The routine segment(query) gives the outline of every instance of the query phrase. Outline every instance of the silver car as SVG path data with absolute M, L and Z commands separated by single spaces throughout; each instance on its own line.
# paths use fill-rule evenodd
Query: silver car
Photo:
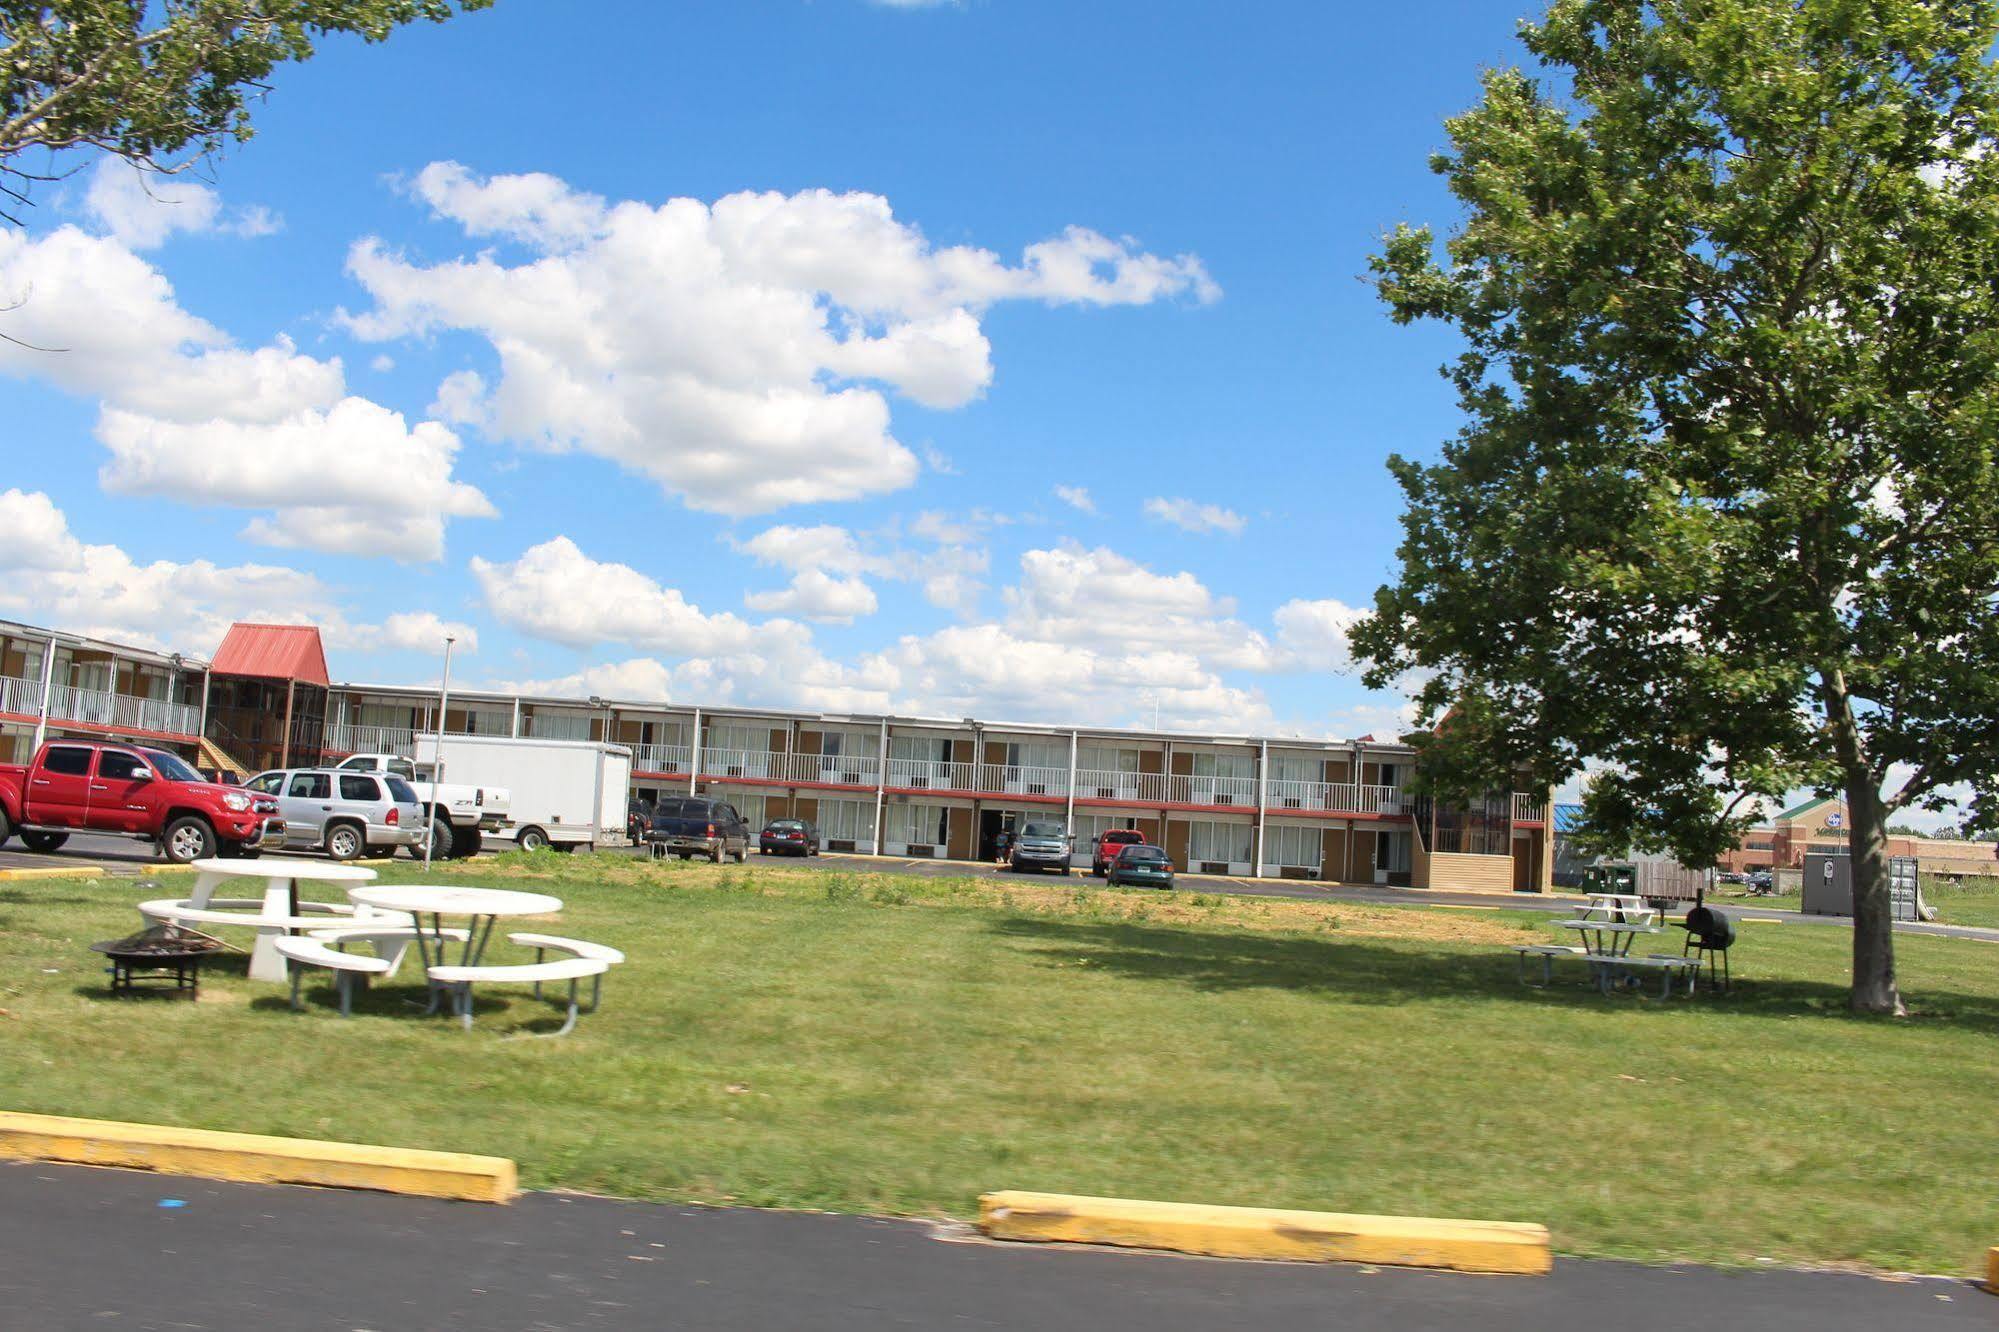
M 275 797 L 285 821 L 286 849 L 322 849 L 336 860 L 352 860 L 368 854 L 388 856 L 401 848 L 421 848 L 427 830 L 420 803 L 413 788 L 399 776 L 314 768 L 273 770 L 250 779 L 247 788 Z

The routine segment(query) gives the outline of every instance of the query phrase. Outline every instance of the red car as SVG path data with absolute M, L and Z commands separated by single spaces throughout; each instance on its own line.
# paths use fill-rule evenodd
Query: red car
M 1092 874 L 1101 877 L 1105 875 L 1123 847 L 1134 845 L 1147 845 L 1147 840 L 1143 832 L 1135 829 L 1109 829 L 1100 834 L 1093 847 Z
M 256 792 L 206 781 L 188 763 L 167 751 L 122 744 L 61 740 L 47 742 L 29 765 L 0 764 L 0 846 L 18 831 L 28 850 L 53 853 L 76 831 L 116 834 L 153 841 L 170 861 L 183 864 L 213 856 L 254 856 L 267 840 L 281 847 L 285 828 L 276 799 Z

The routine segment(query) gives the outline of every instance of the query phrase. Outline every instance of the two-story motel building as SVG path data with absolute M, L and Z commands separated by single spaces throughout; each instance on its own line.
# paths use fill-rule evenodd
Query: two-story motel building
M 1184 733 L 875 714 L 845 714 L 453 690 L 441 720 L 445 733 L 606 741 L 631 748 L 634 794 L 647 799 L 690 793 L 727 798 L 753 826 L 780 816 L 812 820 L 827 850 L 905 857 L 990 860 L 1006 824 L 1033 814 L 1059 818 L 1074 832 L 1080 866 L 1100 830 L 1129 826 L 1165 848 L 1183 872 L 1432 887 L 1547 890 L 1552 867 L 1545 793 L 1501 793 L 1469 807 L 1438 806 L 1409 794 L 1414 751 L 1396 742 Z M 176 748 L 204 767 L 237 773 L 338 759 L 355 752 L 414 754 L 417 738 L 440 728 L 435 689 L 332 683 L 317 631 L 309 626 L 234 625 L 212 660 L 149 652 L 77 635 L 0 621 L 0 758 L 22 761 L 40 734 L 121 736 Z

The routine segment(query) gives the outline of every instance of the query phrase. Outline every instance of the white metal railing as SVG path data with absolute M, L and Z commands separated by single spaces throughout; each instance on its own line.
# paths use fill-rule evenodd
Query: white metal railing
M 1256 798 L 1256 780 L 1252 777 L 1175 775 L 1169 788 L 1171 802 L 1217 806 L 1254 806 Z
M 51 689 L 49 714 L 52 718 L 114 728 L 184 735 L 199 734 L 200 716 L 198 707 L 173 702 L 60 685 Z M 39 714 L 39 693 L 38 689 L 33 711 Z
M 888 786 L 915 789 L 977 790 L 978 764 L 966 762 L 896 758 L 891 758 L 888 762 L 886 782 Z
M 881 770 L 879 760 L 873 755 L 850 755 L 792 754 L 787 756 L 786 773 L 789 780 L 832 785 L 842 785 L 872 788 L 877 784 Z
M 979 768 L 977 789 L 987 792 L 1038 795 L 1067 795 L 1069 790 L 1069 770 L 1065 767 L 994 764 L 981 764 Z
M 787 756 L 768 751 L 726 748 L 712 748 L 704 745 L 700 755 L 700 772 L 705 776 L 746 778 L 762 780 L 781 779 L 785 776 L 781 762 Z
M 1163 803 L 1167 797 L 1167 778 L 1162 774 L 1115 770 L 1079 769 L 1076 776 L 1076 789 L 1079 796 L 1087 798 Z
M 325 749 L 345 754 L 388 753 L 407 758 L 414 758 L 417 732 L 412 728 L 337 723 L 327 727 Z
M 34 716 L 39 716 L 41 699 L 41 686 L 39 680 L 10 677 L 0 677 L 0 712 Z
M 632 746 L 634 771 L 683 775 L 689 772 L 691 756 L 689 745 L 636 744 Z
M 1511 818 L 1515 822 L 1545 822 L 1547 815 L 1546 802 L 1540 797 L 1517 792 L 1512 794 Z

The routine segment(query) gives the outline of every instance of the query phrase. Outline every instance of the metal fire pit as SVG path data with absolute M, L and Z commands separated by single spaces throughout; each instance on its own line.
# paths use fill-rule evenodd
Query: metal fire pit
M 115 995 L 135 993 L 138 989 L 169 989 L 174 995 L 197 998 L 201 963 L 214 953 L 230 948 L 222 940 L 168 923 L 153 926 L 120 940 L 91 943 L 90 948 L 110 959 L 111 991 Z

